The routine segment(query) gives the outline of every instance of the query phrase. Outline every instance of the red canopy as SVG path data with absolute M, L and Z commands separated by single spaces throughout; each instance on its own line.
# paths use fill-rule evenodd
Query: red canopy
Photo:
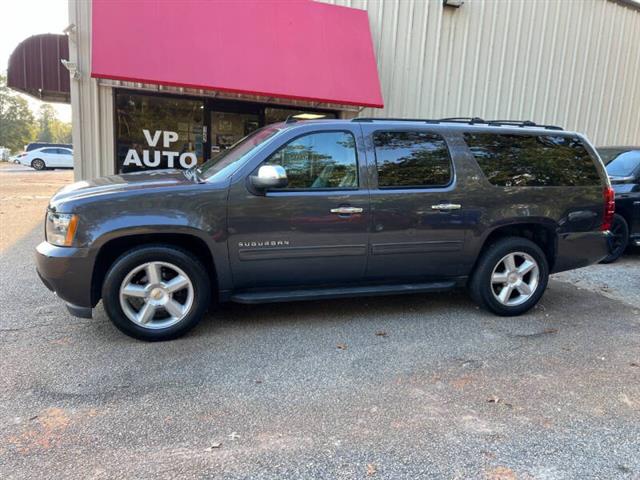
M 92 77 L 195 88 L 262 96 L 359 106 L 384 107 L 366 11 L 314 2 L 310 0 L 221 0 L 213 1 L 193 0 L 171 1 L 135 0 L 123 1 L 93 0 Z

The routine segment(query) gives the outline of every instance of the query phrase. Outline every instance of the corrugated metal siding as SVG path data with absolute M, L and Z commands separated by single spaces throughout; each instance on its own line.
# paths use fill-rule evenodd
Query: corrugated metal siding
M 322 0 L 330 3 L 368 10 L 385 104 L 384 110 L 366 109 L 361 115 L 435 118 L 455 116 L 478 116 L 489 119 L 526 119 L 540 123 L 555 124 L 585 133 L 597 145 L 640 144 L 640 10 L 606 0 L 466 0 L 461 8 L 442 7 L 442 0 Z
M 69 35 L 69 45 L 70 61 L 77 64 L 78 71 L 83 73 L 80 79 L 71 81 L 72 122 L 72 132 L 74 147 L 74 176 L 76 180 L 88 179 L 115 173 L 113 88 L 105 86 L 100 86 L 97 80 L 89 77 L 90 67 L 91 2 L 83 0 L 69 0 L 69 21 L 76 26 L 75 32 Z

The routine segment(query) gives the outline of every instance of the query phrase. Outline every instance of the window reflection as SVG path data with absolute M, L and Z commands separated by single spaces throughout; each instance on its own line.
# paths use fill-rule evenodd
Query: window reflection
M 346 132 L 322 132 L 306 135 L 290 142 L 273 154 L 265 163 L 284 166 L 289 182 L 288 189 L 357 188 L 357 168 L 355 140 L 351 134 Z
M 448 184 L 451 179 L 451 159 L 445 141 L 440 135 L 423 132 L 395 132 L 375 132 L 374 139 L 379 187 L 418 187 L 443 186 Z
M 521 135 L 509 134 L 465 133 L 464 138 L 488 180 L 494 185 L 503 186 L 576 186 L 599 185 L 600 179 L 593 160 L 578 138 L 558 135 Z

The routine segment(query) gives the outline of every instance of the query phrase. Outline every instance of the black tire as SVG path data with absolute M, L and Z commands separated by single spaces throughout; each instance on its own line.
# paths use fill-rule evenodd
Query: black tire
M 481 307 L 500 316 L 516 316 L 524 313 L 536 305 L 542 296 L 547 286 L 549 273 L 548 261 L 544 253 L 537 244 L 527 239 L 519 237 L 506 237 L 491 244 L 484 252 L 478 262 L 469 283 L 469 288 L 472 299 Z M 504 257 L 515 252 L 521 252 L 531 257 L 537 263 L 538 271 L 538 277 L 537 286 L 533 289 L 530 297 L 522 303 L 517 305 L 506 305 L 500 302 L 494 295 L 494 285 L 492 281 L 492 275 Z M 520 292 L 514 292 L 519 296 Z
M 31 161 L 31 167 L 39 171 L 43 170 L 46 168 L 46 164 L 43 159 L 37 158 Z
M 629 242 L 629 229 L 628 224 L 624 218 L 620 214 L 615 214 L 612 223 L 610 231 L 612 235 L 609 237 L 608 241 L 609 255 L 600 262 L 604 264 L 612 263 L 620 258 L 628 246 Z
M 102 291 L 102 299 L 107 314 L 115 326 L 124 333 L 136 339 L 147 341 L 161 341 L 175 339 L 185 334 L 199 323 L 209 307 L 211 296 L 211 283 L 208 275 L 204 267 L 198 259 L 190 253 L 176 247 L 164 245 L 150 245 L 132 249 L 118 258 L 111 267 L 104 280 Z M 168 327 L 152 329 L 138 324 L 128 318 L 124 311 L 120 302 L 120 287 L 127 276 L 137 268 L 149 262 L 163 262 L 176 266 L 186 274 L 193 287 L 193 300 L 186 316 L 177 323 Z

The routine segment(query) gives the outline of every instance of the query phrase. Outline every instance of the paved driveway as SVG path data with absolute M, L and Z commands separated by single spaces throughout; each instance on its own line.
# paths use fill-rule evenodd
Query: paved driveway
M 521 318 L 498 318 L 478 310 L 463 293 L 404 296 L 260 306 L 227 305 L 221 308 L 187 337 L 173 342 L 149 344 L 128 339 L 111 326 L 100 308 L 94 321 L 70 318 L 59 300 L 40 284 L 33 269 L 31 251 L 40 239 L 40 227 L 0 256 L 0 479 L 83 478 L 410 478 L 567 479 L 640 478 L 640 305 L 627 303 L 566 283 L 553 280 L 538 310 Z M 640 255 L 625 259 L 632 266 L 629 281 L 639 282 Z

